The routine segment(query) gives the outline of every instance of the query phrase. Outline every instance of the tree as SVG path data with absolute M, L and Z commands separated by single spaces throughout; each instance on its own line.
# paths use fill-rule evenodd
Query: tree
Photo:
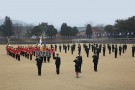
M 114 26 L 115 28 L 115 32 L 118 33 L 120 32 L 125 33 L 126 36 L 128 32 L 129 33 L 130 33 L 134 32 L 135 34 L 135 20 L 135 16 L 131 17 L 128 17 L 130 18 L 123 20 L 124 19 L 120 19 L 116 20 L 116 22 Z M 133 37 L 133 36 L 133 35 L 131 35 L 129 34 L 129 37 Z M 134 36 L 134 37 L 135 37 L 135 35 Z
M 9 19 L 11 18 L 6 16 L 5 19 L 3 27 L 3 31 L 2 29 L 3 33 L 3 34 L 6 38 L 7 36 L 11 36 L 15 33 L 13 33 L 12 21 Z
M 92 34 L 92 28 L 90 24 L 88 24 L 86 28 L 86 35 L 89 36 L 93 35 Z M 89 37 L 89 38 L 90 38 L 91 37 Z
M 16 36 L 17 34 L 17 38 L 20 38 L 20 34 L 22 33 L 22 28 L 23 28 L 21 24 L 16 23 L 16 24 L 13 25 L 14 33 Z
M 61 26 L 61 29 L 60 34 L 63 36 L 75 36 L 78 32 L 77 28 L 75 27 L 71 28 L 73 27 L 69 26 L 65 23 L 64 22 Z
M 104 27 L 104 31 L 108 33 L 113 33 L 114 31 L 114 26 L 112 25 L 107 25 Z
M 73 27 L 72 29 L 73 35 L 74 37 L 78 32 L 78 31 L 77 27 Z
M 31 30 L 31 35 L 41 36 L 41 35 L 47 31 L 48 25 L 47 23 L 43 23 L 42 21 L 42 23 L 38 25 L 33 27 Z
M 66 36 L 67 34 L 67 27 L 68 27 L 66 23 L 64 23 L 61 25 L 61 29 L 60 33 L 62 36 Z
M 53 25 L 49 25 L 47 30 L 46 33 L 48 36 L 52 36 L 51 37 L 56 35 L 57 33 L 57 29 L 55 29 Z
M 31 31 L 31 35 L 35 35 L 38 36 L 42 35 L 42 31 L 43 32 L 41 28 L 39 27 L 41 26 L 34 26 L 32 30 Z

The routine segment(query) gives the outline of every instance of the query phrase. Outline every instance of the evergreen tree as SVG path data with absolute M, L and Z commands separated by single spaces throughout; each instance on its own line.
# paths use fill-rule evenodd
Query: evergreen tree
M 11 18 L 6 16 L 5 19 L 3 27 L 3 31 L 2 29 L 3 33 L 3 34 L 6 38 L 7 36 L 11 36 L 15 33 L 13 33 L 12 21 L 9 19 Z
M 89 39 L 92 34 L 92 28 L 90 24 L 88 24 L 86 28 L 86 35 L 89 36 Z
M 51 37 L 56 35 L 57 33 L 57 29 L 55 29 L 53 25 L 49 25 L 47 30 L 46 33 L 48 36 L 52 36 Z

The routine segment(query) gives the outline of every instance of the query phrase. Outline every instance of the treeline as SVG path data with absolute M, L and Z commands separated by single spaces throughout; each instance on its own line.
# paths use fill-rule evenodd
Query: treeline
M 9 18 L 11 17 L 6 16 L 5 19 L 4 23 L 0 26 L 0 36 L 6 37 L 13 36 L 17 36 L 15 37 L 20 38 L 22 36 L 26 37 L 30 37 L 34 35 L 36 36 L 40 36 L 44 34 L 47 36 L 51 37 L 54 36 L 59 33 L 62 36 L 76 36 L 78 33 L 79 32 L 77 27 L 75 26 L 73 27 L 69 26 L 65 23 L 62 24 L 60 29 L 59 31 L 52 25 L 48 25 L 48 23 L 45 23 L 43 22 L 38 25 L 34 26 L 32 25 L 24 26 L 18 23 L 14 24 L 13 23 L 11 19 Z M 116 20 L 114 25 L 109 25 L 103 26 L 103 32 L 107 33 L 110 38 L 110 36 L 113 37 L 135 37 L 135 16 L 133 16 L 126 19 L 120 19 Z M 85 32 L 86 33 L 84 34 L 90 38 L 92 37 L 93 33 L 92 26 L 89 24 L 87 24 Z M 101 33 L 99 32 L 98 32 L 96 33 Z
M 104 28 L 104 29 L 107 33 L 112 34 L 109 36 L 119 37 L 117 36 L 122 37 L 135 37 L 135 16 L 131 17 L 127 18 L 129 19 L 120 19 L 116 20 L 114 25 L 106 25 Z
M 11 17 L 6 16 L 3 25 L 0 26 L 0 36 L 7 37 L 12 36 L 16 36 L 18 38 L 23 35 L 23 36 L 30 37 L 34 35 L 36 36 L 40 36 L 44 34 L 47 36 L 51 37 L 54 36 L 59 33 L 62 36 L 77 36 L 75 35 L 79 32 L 76 26 L 73 27 L 69 26 L 65 23 L 64 22 L 61 26 L 61 28 L 59 32 L 53 25 L 48 25 L 48 23 L 45 23 L 43 22 L 38 25 L 34 26 L 24 26 L 18 23 L 14 24 L 13 24 L 11 19 L 9 18 Z M 90 24 L 88 24 L 87 27 L 86 31 L 86 35 L 92 35 L 92 29 Z M 24 31 L 25 28 L 25 33 Z

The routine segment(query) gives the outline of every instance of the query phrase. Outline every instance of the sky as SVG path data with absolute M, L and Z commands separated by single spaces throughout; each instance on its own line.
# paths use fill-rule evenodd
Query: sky
M 85 26 L 86 24 L 97 25 L 103 24 L 104 25 L 110 24 L 114 24 L 116 19 L 127 19 L 127 18 L 135 15 L 135 0 L 0 0 L 0 18 L 5 18 L 3 17 L 8 16 L 12 19 L 19 20 L 29 23 L 34 24 L 38 24 L 42 22 L 48 22 L 48 24 L 52 24 L 56 27 L 60 27 L 62 23 L 66 22 L 68 24 L 66 25 L 81 27 Z

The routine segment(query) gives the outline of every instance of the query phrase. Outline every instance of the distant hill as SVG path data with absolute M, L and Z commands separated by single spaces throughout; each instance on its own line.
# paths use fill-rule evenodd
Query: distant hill
M 27 23 L 19 20 L 12 20 L 12 23 L 15 24 L 17 23 L 22 25 L 25 26 L 31 25 Z M 0 19 L 0 24 L 1 26 L 4 22 L 4 19 Z

